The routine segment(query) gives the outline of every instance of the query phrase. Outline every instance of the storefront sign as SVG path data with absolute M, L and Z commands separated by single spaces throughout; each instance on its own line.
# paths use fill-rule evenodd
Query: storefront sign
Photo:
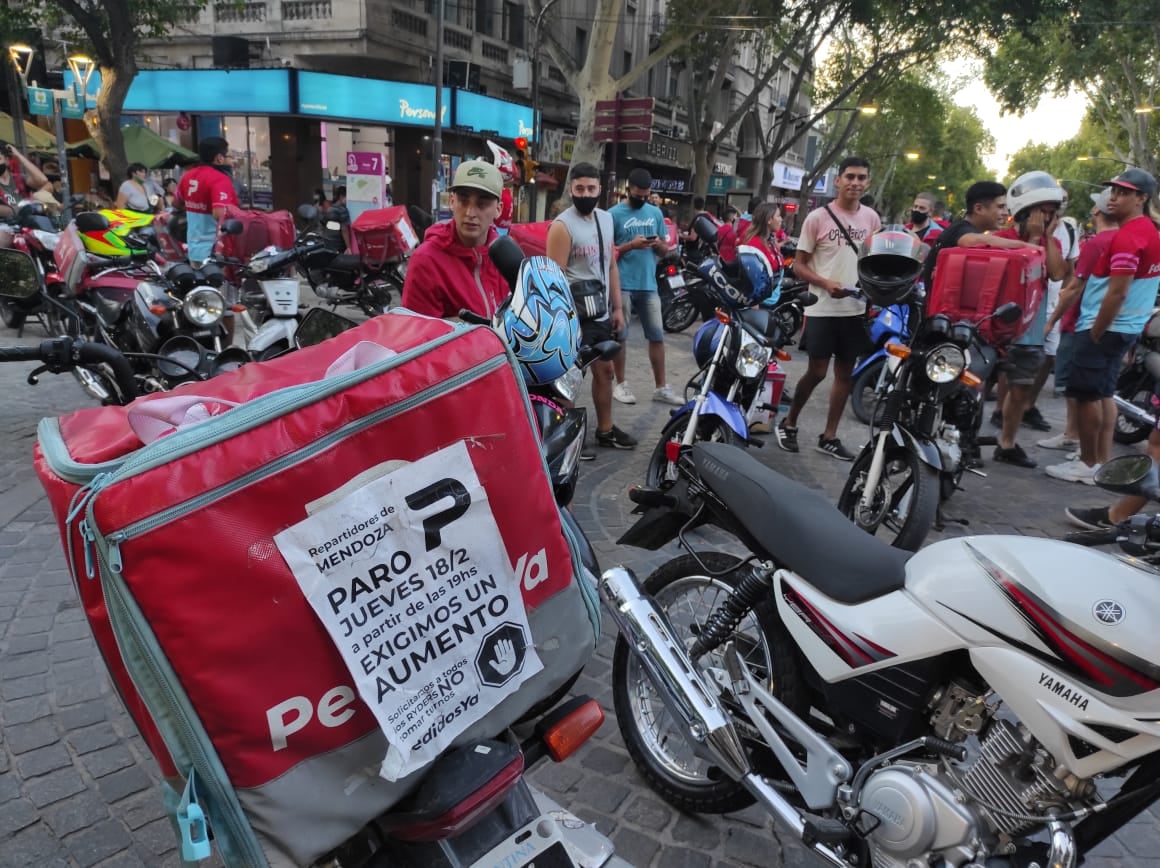
M 711 176 L 708 191 L 708 195 L 723 195 L 734 190 L 744 189 L 748 183 L 747 179 L 738 176 L 715 174 Z
M 542 140 L 534 155 L 540 163 L 560 163 L 563 134 L 561 130 L 544 129 L 542 133 Z
M 735 174 L 736 168 L 735 162 L 727 161 L 719 161 L 714 163 L 714 174 L 730 176 Z
M 285 114 L 290 112 L 290 78 L 292 69 L 255 69 L 251 70 L 140 70 L 134 78 L 125 100 L 123 111 L 130 113 L 157 112 L 184 112 L 200 114 Z M 100 71 L 94 71 L 86 87 L 89 107 L 94 107 L 101 84 Z M 65 89 L 73 87 L 74 76 L 67 69 L 64 73 Z
M 493 130 L 498 132 L 500 138 L 513 139 L 518 137 L 535 138 L 534 113 L 530 107 L 493 98 L 462 90 L 455 90 L 454 124 L 474 131 Z
M 691 168 L 694 161 L 694 153 L 691 145 L 666 137 L 653 134 L 652 140 L 648 142 L 634 142 L 626 144 L 626 156 L 632 159 L 659 165 L 667 165 L 686 169 Z
M 684 192 L 688 189 L 689 183 L 687 179 L 680 178 L 676 179 L 671 179 L 653 178 L 651 183 L 650 190 L 661 192 L 674 192 L 679 193 Z
M 566 136 L 562 138 L 561 149 L 561 162 L 570 164 L 573 158 L 575 140 L 575 136 Z
M 394 124 L 433 127 L 435 118 L 435 91 L 434 86 L 368 79 L 307 71 L 298 71 L 298 113 L 305 115 L 342 118 Z M 444 88 L 442 110 L 442 121 L 445 126 L 450 123 L 451 89 Z
M 790 190 L 799 190 L 806 175 L 804 168 L 789 166 L 779 161 L 774 163 L 774 173 L 770 186 Z M 818 179 L 813 188 L 814 192 L 821 193 L 825 192 L 829 180 L 827 175 Z
M 386 167 L 384 155 L 379 152 L 347 152 L 346 159 L 347 207 L 352 221 L 365 211 L 384 207 Z

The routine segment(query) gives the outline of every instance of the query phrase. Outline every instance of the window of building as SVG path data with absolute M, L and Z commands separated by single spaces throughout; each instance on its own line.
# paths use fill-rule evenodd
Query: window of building
M 524 7 L 520 4 L 506 0 L 503 4 L 503 38 L 513 46 L 520 48 L 525 46 L 525 30 Z
M 679 71 L 670 66 L 669 70 L 668 91 L 667 96 L 669 100 L 677 100 L 679 97 Z
M 586 55 L 588 31 L 584 28 L 576 27 L 575 40 L 574 55 L 578 62 L 582 64 Z
M 476 15 L 475 30 L 482 35 L 490 36 L 494 36 L 495 32 L 494 0 L 476 0 Z
M 632 69 L 633 63 L 632 51 L 623 51 L 623 62 L 622 75 L 627 74 Z

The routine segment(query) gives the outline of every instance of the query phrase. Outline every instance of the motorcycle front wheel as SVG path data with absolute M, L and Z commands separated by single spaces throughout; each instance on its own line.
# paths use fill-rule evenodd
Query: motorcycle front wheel
M 617 722 L 630 757 L 650 786 L 669 803 L 689 813 L 727 813 L 751 805 L 754 799 L 744 787 L 726 776 L 723 771 L 697 756 L 689 744 L 682 723 L 671 715 L 657 690 L 622 635 L 617 639 L 612 664 L 612 690 Z M 678 641 L 688 647 L 703 631 L 708 618 L 733 592 L 741 578 L 735 571 L 712 577 L 706 572 L 722 572 L 741 563 L 738 557 L 716 552 L 700 552 L 696 557 L 686 554 L 663 565 L 644 581 L 644 588 L 666 615 Z M 728 639 L 694 663 L 708 681 L 707 669 L 724 670 L 723 650 L 732 641 L 755 677 L 796 714 L 806 715 L 810 704 L 797 664 L 794 645 L 776 617 L 776 606 L 771 595 L 744 616 Z M 742 738 L 748 741 L 756 732 L 741 714 L 738 720 Z
M 16 306 L 11 302 L 0 300 L 0 319 L 6 327 L 15 330 L 19 330 L 24 324 L 26 320 L 26 315 L 23 311 L 17 310 Z
M 855 377 L 851 387 L 850 402 L 851 410 L 859 421 L 864 424 L 870 424 L 873 418 L 880 399 L 878 392 L 879 383 L 885 363 L 884 358 L 868 365 Z
M 1126 371 L 1121 377 L 1116 390 L 1116 395 L 1149 413 L 1152 412 L 1151 399 L 1153 392 L 1151 381 L 1139 372 Z M 1121 444 L 1134 444 L 1147 440 L 1151 428 L 1128 417 L 1121 413 L 1117 413 L 1113 435 L 1114 441 Z
M 682 442 L 690 416 L 685 414 L 671 420 L 662 431 L 660 438 L 651 455 L 646 473 L 646 486 L 653 488 L 668 488 L 674 480 L 669 477 L 672 466 L 667 457 L 667 444 L 671 441 Z M 702 416 L 699 420 L 694 442 L 716 442 L 742 446 L 744 442 L 721 418 L 715 416 Z
M 870 507 L 863 507 L 861 497 L 873 457 L 873 449 L 866 449 L 854 462 L 839 499 L 838 509 L 862 529 L 874 536 L 882 533 L 891 537 L 891 546 L 917 552 L 935 521 L 940 500 L 939 472 L 910 450 L 892 443 L 886 449 L 883 470 Z

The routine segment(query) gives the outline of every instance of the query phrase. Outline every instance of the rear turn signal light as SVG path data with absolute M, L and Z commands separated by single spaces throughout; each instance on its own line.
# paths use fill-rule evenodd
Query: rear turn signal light
M 787 351 L 783 349 L 778 349 L 776 357 L 780 361 L 788 361 L 792 360 L 792 355 Z
M 160 304 L 154 304 L 149 307 L 150 313 L 157 316 L 164 316 L 168 312 L 168 308 L 164 305 Z
M 676 440 L 671 440 L 665 443 L 665 448 L 666 462 L 675 463 L 679 460 L 681 446 L 681 442 Z
M 666 267 L 666 272 L 668 276 L 675 276 L 677 273 L 677 267 L 674 265 L 670 265 Z
M 230 311 L 237 313 L 244 313 L 247 309 L 245 305 L 240 303 L 238 304 L 234 304 L 229 307 Z
M 728 324 L 731 321 L 730 316 L 727 312 L 721 309 L 718 309 L 715 314 L 718 321 L 724 324 Z
M 595 700 L 589 699 L 571 710 L 561 719 L 551 724 L 542 734 L 542 739 L 552 760 L 556 762 L 561 762 L 570 756 L 594 734 L 604 722 L 604 712 Z
M 911 354 L 911 348 L 905 345 L 893 343 L 888 343 L 885 348 L 888 354 L 897 358 L 904 359 L 908 358 Z

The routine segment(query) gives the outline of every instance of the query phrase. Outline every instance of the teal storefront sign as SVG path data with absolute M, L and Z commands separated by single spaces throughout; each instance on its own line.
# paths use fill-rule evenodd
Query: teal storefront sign
M 30 114 L 37 115 L 53 115 L 53 93 L 51 89 L 35 87 L 29 87 L 27 91 Z

